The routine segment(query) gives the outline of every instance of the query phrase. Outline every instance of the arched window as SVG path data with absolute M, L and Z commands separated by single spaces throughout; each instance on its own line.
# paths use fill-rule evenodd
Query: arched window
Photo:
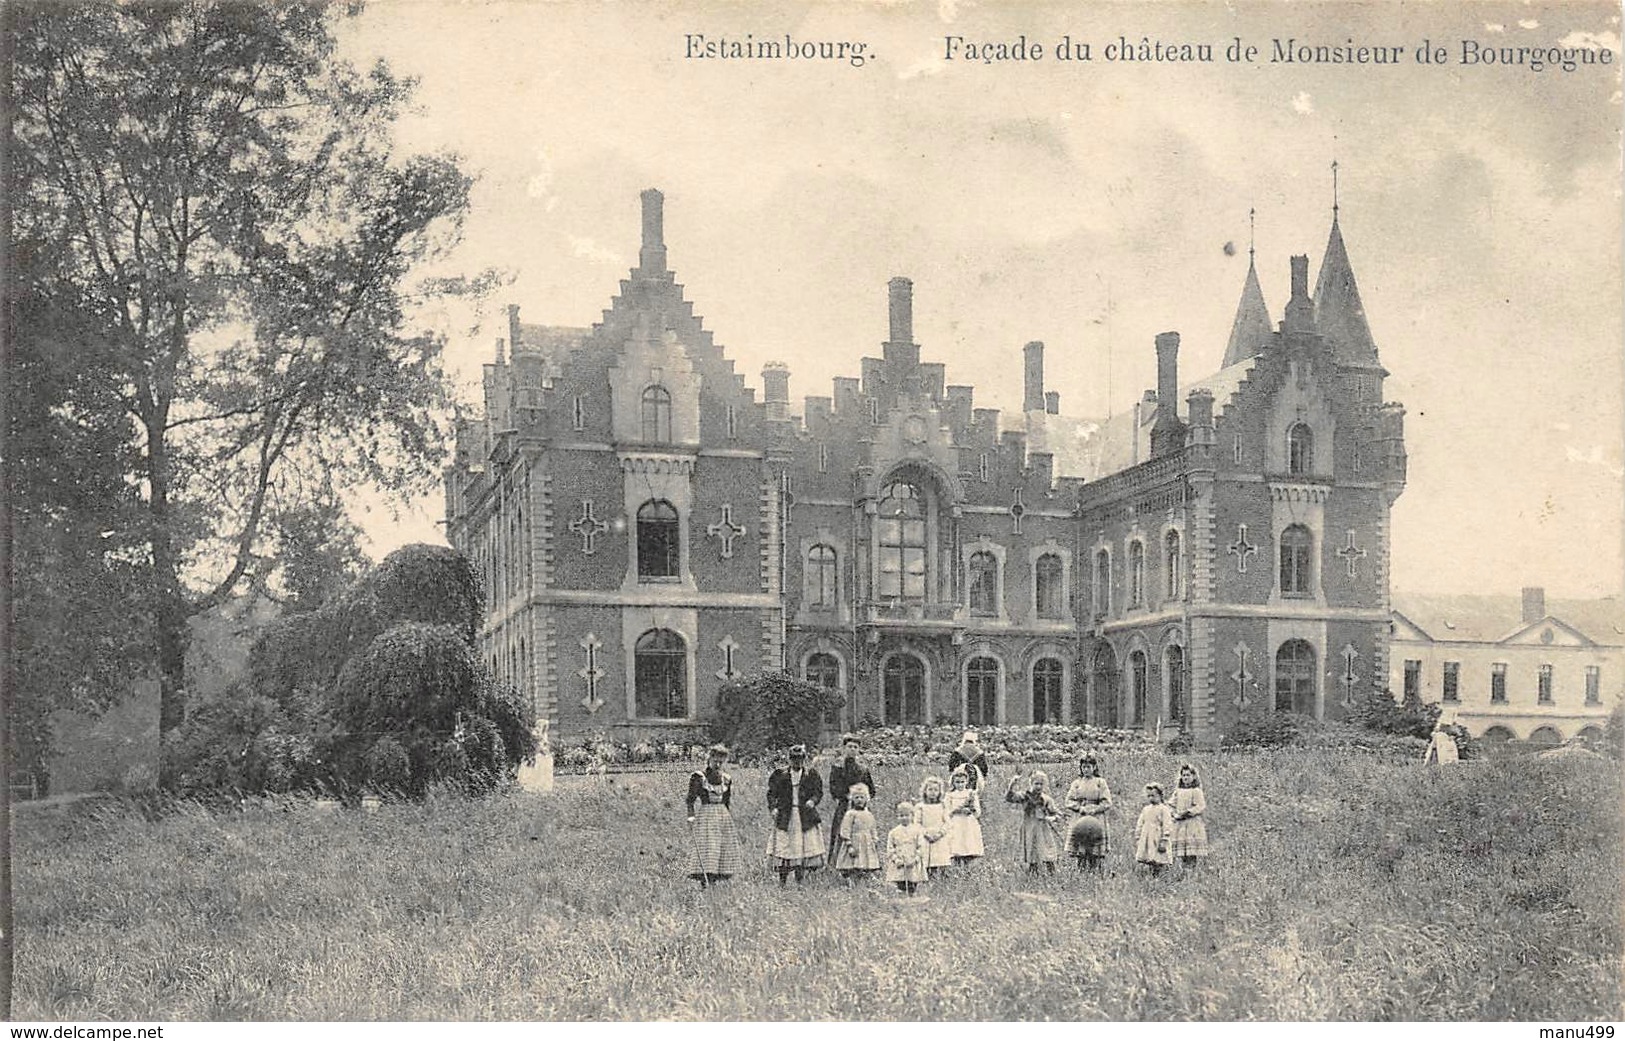
M 1182 572 L 1182 550 L 1180 533 L 1176 530 L 1169 530 L 1165 540 L 1165 567 L 1166 571 L 1165 588 L 1167 599 L 1177 599 L 1180 595 L 1180 588 Z
M 1000 669 L 997 661 L 990 657 L 983 656 L 971 659 L 966 666 L 966 722 L 973 725 L 995 725 L 997 721 L 997 693 Z
M 1301 639 L 1294 639 L 1284 642 L 1276 654 L 1275 671 L 1275 707 L 1277 711 L 1287 711 L 1310 715 L 1315 715 L 1316 689 L 1316 654 L 1311 644 Z
M 1515 734 L 1510 728 L 1499 725 L 1495 725 L 1486 729 L 1482 736 L 1483 741 L 1494 743 L 1504 743 L 1515 739 Z
M 1111 562 L 1109 550 L 1102 549 L 1097 552 L 1095 560 L 1095 575 L 1093 592 L 1094 602 L 1094 610 L 1097 616 L 1107 616 L 1111 610 Z
M 926 592 L 927 542 L 925 503 L 919 487 L 907 481 L 898 481 L 887 486 L 882 495 L 877 512 L 878 577 L 877 598 L 911 601 L 924 601 Z
M 833 609 L 837 602 L 837 556 L 833 547 L 821 543 L 812 546 L 808 553 L 805 578 L 805 604 L 810 608 Z
M 1143 543 L 1137 540 L 1131 543 L 1129 549 L 1129 608 L 1144 606 L 1145 576 L 1145 556 Z
M 1148 677 L 1148 661 L 1145 652 L 1136 650 L 1130 656 L 1131 700 L 1131 716 L 1129 726 L 1144 726 L 1146 719 Z
M 1532 731 L 1528 739 L 1530 744 L 1545 747 L 1554 747 L 1564 743 L 1560 731 L 1551 726 L 1542 726 Z
M 1063 562 L 1057 554 L 1047 553 L 1038 557 L 1035 569 L 1035 596 L 1038 617 L 1042 619 L 1060 619 L 1066 616 L 1066 592 Z
M 1103 642 L 1099 645 L 1093 660 L 1090 688 L 1091 713 L 1088 722 L 1100 727 L 1117 728 L 1119 721 L 1118 680 L 1119 674 L 1116 656 L 1110 645 Z
M 983 616 L 994 616 L 998 614 L 998 563 L 994 553 L 979 550 L 969 557 L 969 610 L 972 615 Z
M 677 578 L 679 574 L 679 555 L 680 541 L 678 513 L 671 503 L 664 500 L 650 500 L 640 507 L 636 516 L 637 560 L 639 579 Z
M 642 635 L 635 644 L 635 711 L 639 718 L 672 719 L 685 718 L 688 714 L 686 690 L 686 647 L 682 637 L 670 629 L 653 629 Z
M 657 443 L 670 442 L 672 438 L 671 415 L 671 395 L 665 388 L 659 385 L 652 385 L 644 390 L 642 397 L 642 433 L 644 442 Z
M 897 654 L 888 660 L 883 671 L 884 722 L 888 724 L 916 724 L 925 722 L 924 681 L 924 667 L 920 659 L 910 654 Z
M 1280 539 L 1280 589 L 1283 596 L 1312 596 L 1312 576 L 1313 538 L 1308 529 L 1301 525 L 1291 525 L 1282 532 Z
M 1184 655 L 1182 646 L 1175 644 L 1169 646 L 1165 653 L 1164 669 L 1167 691 L 1168 719 L 1172 722 L 1184 724 L 1187 720 L 1187 709 L 1185 691 L 1184 664 Z
M 1032 718 L 1034 723 L 1059 723 L 1064 721 L 1062 716 L 1063 706 L 1062 696 L 1064 669 L 1061 662 L 1053 658 L 1043 658 L 1034 665 L 1032 675 Z
M 1313 433 L 1307 424 L 1299 422 L 1294 424 L 1288 431 L 1287 447 L 1288 451 L 1288 473 L 1294 475 L 1307 475 L 1313 470 Z

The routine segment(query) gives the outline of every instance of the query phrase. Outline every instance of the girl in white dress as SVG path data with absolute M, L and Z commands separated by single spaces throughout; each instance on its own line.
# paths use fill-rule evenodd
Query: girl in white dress
M 980 818 L 982 813 L 978 791 L 971 785 L 968 769 L 960 765 L 950 775 L 950 788 L 944 800 L 948 813 L 947 840 L 948 851 L 953 863 L 966 867 L 985 854 Z
M 923 831 L 927 842 L 927 868 L 930 876 L 940 875 L 953 862 L 948 840 L 949 812 L 945 800 L 945 788 L 942 780 L 935 776 L 928 776 L 922 783 L 916 808 L 916 821 Z

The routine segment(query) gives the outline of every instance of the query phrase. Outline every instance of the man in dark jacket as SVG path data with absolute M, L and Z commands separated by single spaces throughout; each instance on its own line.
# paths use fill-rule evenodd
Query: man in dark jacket
M 823 864 L 825 849 L 820 828 L 821 818 L 816 807 L 824 795 L 823 781 L 818 772 L 807 764 L 807 751 L 805 745 L 795 745 L 788 751 L 789 766 L 775 769 L 768 779 L 767 802 L 774 819 L 775 830 L 769 850 L 770 863 L 778 871 L 781 887 L 793 871 L 798 883 L 802 882 L 805 871 L 814 870 Z
M 858 784 L 866 785 L 873 799 L 875 786 L 870 769 L 857 759 L 862 744 L 857 736 L 849 733 L 842 737 L 842 756 L 830 770 L 830 793 L 835 801 L 832 815 L 830 837 L 828 845 L 830 862 L 833 866 L 838 858 L 843 841 L 840 836 L 841 822 L 848 808 L 848 798 L 851 788 Z

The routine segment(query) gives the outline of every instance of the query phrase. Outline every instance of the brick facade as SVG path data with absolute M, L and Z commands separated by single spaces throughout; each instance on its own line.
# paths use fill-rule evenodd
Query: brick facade
M 1099 424 L 1065 418 L 1043 379 L 1043 344 L 1025 348 L 1023 411 L 1013 416 L 974 406 L 972 387 L 947 384 L 944 365 L 923 360 L 912 334 L 912 284 L 889 282 L 890 324 L 881 354 L 791 415 L 788 369 L 769 364 L 761 402 L 713 342 L 666 264 L 660 194 L 646 191 L 640 263 L 590 330 L 526 325 L 510 307 L 509 335 L 485 373 L 485 415 L 462 423 L 446 482 L 449 535 L 485 575 L 490 609 L 479 639 L 495 671 L 527 692 L 560 731 L 663 732 L 703 722 L 727 678 L 778 668 L 839 686 L 848 698 L 833 726 L 948 720 L 974 722 L 1084 721 L 1217 738 L 1243 712 L 1289 710 L 1336 718 L 1354 693 L 1386 678 L 1388 510 L 1404 484 L 1403 410 L 1381 400 L 1382 377 L 1335 220 L 1315 299 L 1308 294 L 1306 258 L 1293 257 L 1293 297 L 1279 326 L 1270 322 L 1251 270 L 1227 356 L 1239 359 L 1209 379 L 1179 386 L 1177 333 L 1157 337 L 1158 385 L 1134 410 Z

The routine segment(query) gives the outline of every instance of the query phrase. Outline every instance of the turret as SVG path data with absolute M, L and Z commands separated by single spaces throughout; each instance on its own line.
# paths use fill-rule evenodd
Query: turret
M 769 361 L 764 367 L 761 373 L 763 381 L 763 399 L 767 418 L 771 420 L 782 420 L 788 418 L 789 387 L 790 371 L 786 364 L 776 361 Z

